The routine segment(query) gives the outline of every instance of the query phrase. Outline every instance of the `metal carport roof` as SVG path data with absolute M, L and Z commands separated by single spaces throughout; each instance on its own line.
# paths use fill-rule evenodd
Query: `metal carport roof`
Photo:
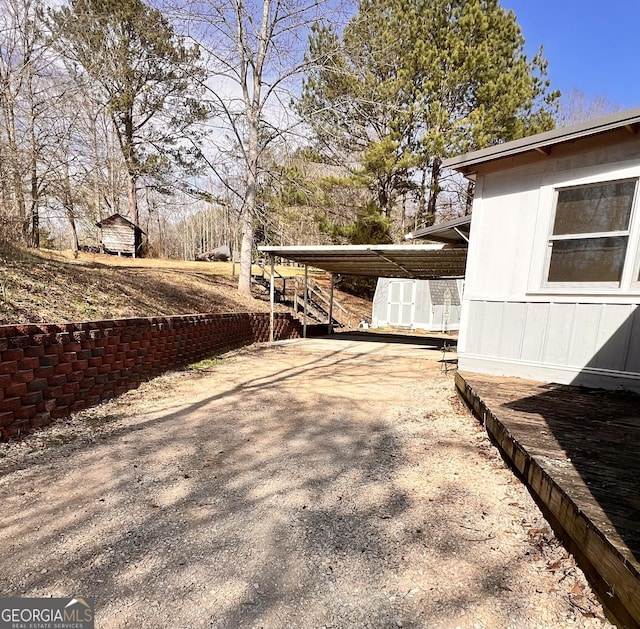
M 270 255 L 277 256 L 336 274 L 381 277 L 420 279 L 461 278 L 465 275 L 467 247 L 438 244 L 410 245 L 366 245 L 292 246 L 266 246 L 258 247 L 259 251 Z
M 471 216 L 468 215 L 426 227 L 417 228 L 414 232 L 405 235 L 405 240 L 424 239 L 432 241 L 454 244 L 461 244 L 468 243 L 470 230 Z

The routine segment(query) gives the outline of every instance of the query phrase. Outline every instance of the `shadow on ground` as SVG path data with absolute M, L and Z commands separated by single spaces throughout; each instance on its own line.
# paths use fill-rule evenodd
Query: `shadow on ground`
M 71 443 L 8 475 L 0 487 L 0 498 L 6 506 L 0 569 L 0 588 L 4 595 L 95 596 L 100 627 L 300 627 L 327 626 L 424 627 L 430 610 L 444 619 L 457 617 L 472 604 L 503 595 L 509 576 L 507 556 L 471 566 L 476 588 L 444 587 L 445 574 L 430 574 L 425 554 L 466 562 L 463 544 L 484 541 L 453 524 L 445 535 L 442 522 L 475 497 L 456 481 L 430 488 L 428 479 L 411 493 L 398 477 L 408 462 L 406 435 L 400 428 L 400 416 L 413 387 L 428 373 L 439 378 L 439 368 L 411 358 L 389 370 L 388 356 L 360 357 L 339 352 L 307 356 L 298 348 L 251 353 L 212 372 L 178 395 L 161 398 L 161 406 L 141 411 L 131 421 L 123 408 L 119 425 L 92 443 Z M 423 568 L 420 596 L 402 585 L 418 561 Z M 439 444 L 443 452 L 454 453 L 463 443 Z M 511 558 L 514 572 L 522 558 Z

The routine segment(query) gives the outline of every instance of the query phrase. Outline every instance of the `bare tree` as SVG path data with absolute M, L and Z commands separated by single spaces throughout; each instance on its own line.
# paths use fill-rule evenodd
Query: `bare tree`
M 612 102 L 604 96 L 589 96 L 577 88 L 574 88 L 561 96 L 558 121 L 561 126 L 566 126 L 583 122 L 615 112 L 620 111 L 622 107 Z
M 295 132 L 298 122 L 291 113 L 290 103 L 299 93 L 299 76 L 308 68 L 309 60 L 305 60 L 306 39 L 313 24 L 329 19 L 329 3 L 325 0 L 265 0 L 254 2 L 250 0 L 205 0 L 191 3 L 187 9 L 191 27 L 191 34 L 200 44 L 207 57 L 209 75 L 206 86 L 215 115 L 211 122 L 213 142 L 223 144 L 239 166 L 241 177 L 241 188 L 234 187 L 220 167 L 220 158 L 224 152 L 208 157 L 209 166 L 219 179 L 238 200 L 241 232 L 241 250 L 239 292 L 250 294 L 251 265 L 256 223 L 259 211 L 259 189 L 263 174 L 268 167 L 265 153 L 273 143 Z
M 18 0 L 14 2 L 3 0 L 0 4 L 0 115 L 2 119 L 2 156 L 0 160 L 0 169 L 8 182 L 3 188 L 3 214 L 7 223 L 20 224 L 23 238 L 32 246 L 38 246 L 39 236 L 39 209 L 43 188 L 44 176 L 40 168 L 41 148 L 48 142 L 44 138 L 50 134 L 51 101 L 55 99 L 51 84 L 46 84 L 43 80 L 52 61 L 49 55 L 49 44 L 44 25 L 42 1 L 38 0 Z

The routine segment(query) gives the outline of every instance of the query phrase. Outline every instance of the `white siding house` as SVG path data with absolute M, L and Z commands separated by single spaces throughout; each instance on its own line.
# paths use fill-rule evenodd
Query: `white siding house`
M 585 123 L 526 138 L 448 160 L 444 164 L 476 180 L 458 352 L 460 370 L 598 387 L 640 389 L 640 138 L 640 108 Z

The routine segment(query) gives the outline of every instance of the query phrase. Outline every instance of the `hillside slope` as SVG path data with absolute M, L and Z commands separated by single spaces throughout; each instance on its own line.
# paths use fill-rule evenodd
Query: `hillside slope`
M 77 259 L 69 252 L 41 250 L 25 250 L 9 245 L 0 245 L 0 324 L 29 323 L 55 323 L 129 317 L 165 316 L 209 312 L 263 312 L 269 310 L 268 295 L 256 290 L 255 299 L 240 295 L 236 290 L 237 278 L 233 277 L 231 263 L 190 262 L 166 260 L 120 258 L 101 254 L 79 253 Z M 368 301 L 338 293 L 335 297 L 348 309 L 353 321 L 370 317 L 371 307 Z

